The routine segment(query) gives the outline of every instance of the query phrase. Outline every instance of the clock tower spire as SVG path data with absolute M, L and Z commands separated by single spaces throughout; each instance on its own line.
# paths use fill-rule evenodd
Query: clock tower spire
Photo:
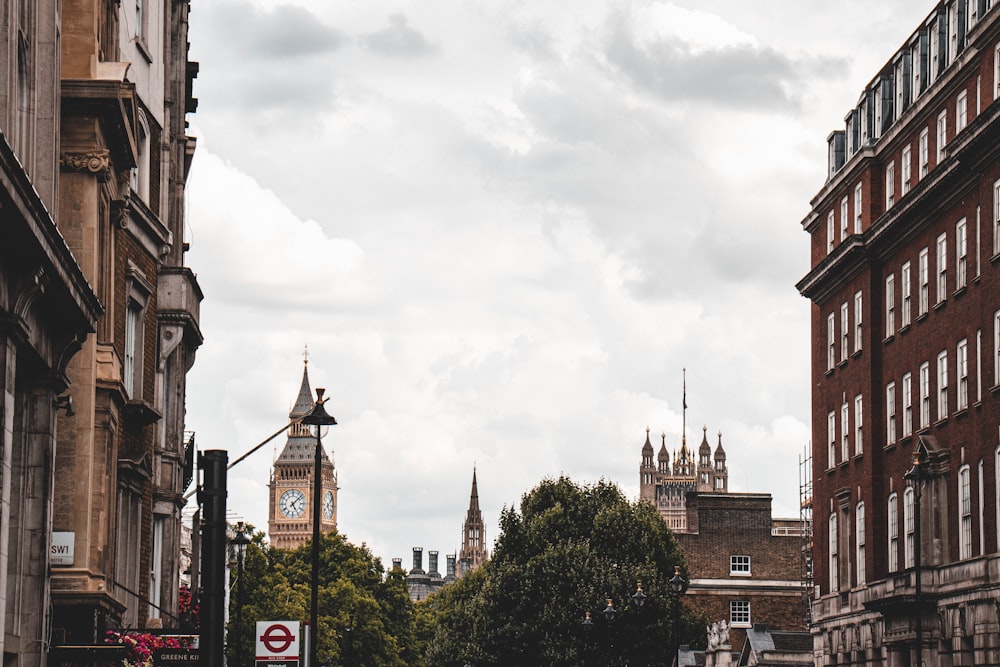
M 324 449 L 321 453 L 321 481 L 314 480 L 314 459 L 317 440 L 310 426 L 296 422 L 289 429 L 285 446 L 273 465 L 269 487 L 269 519 L 268 530 L 271 546 L 284 549 L 293 549 L 308 542 L 312 536 L 312 510 L 313 486 L 316 482 L 322 485 L 322 506 L 320 530 L 325 533 L 336 531 L 337 524 L 337 475 L 333 460 Z M 311 411 L 314 405 L 308 374 L 308 350 L 305 351 L 301 386 L 288 418 L 292 421 L 300 419 Z

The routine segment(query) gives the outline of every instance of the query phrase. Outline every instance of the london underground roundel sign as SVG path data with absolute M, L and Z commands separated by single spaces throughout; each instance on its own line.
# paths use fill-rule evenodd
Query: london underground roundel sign
M 300 623 L 296 621 L 257 621 L 256 626 L 256 660 L 275 661 L 298 660 L 299 654 L 299 639 Z

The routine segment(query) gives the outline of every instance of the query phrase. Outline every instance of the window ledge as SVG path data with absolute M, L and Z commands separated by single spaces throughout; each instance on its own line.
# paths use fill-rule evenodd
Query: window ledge
M 968 414 L 968 407 L 964 407 L 959 409 L 954 412 L 952 416 L 957 419 L 964 417 Z
M 883 447 L 883 451 L 889 451 L 893 449 L 895 449 L 896 443 L 896 441 L 886 443 Z
M 934 311 L 938 311 L 942 309 L 947 305 L 947 300 L 943 298 L 937 302 L 933 307 Z
M 833 374 L 835 369 L 833 368 L 828 368 L 824 373 L 824 375 L 828 377 L 832 375 Z
M 852 359 L 855 359 L 861 356 L 863 352 L 863 349 L 859 348 L 854 351 L 851 356 Z
M 731 570 L 730 575 L 732 577 L 748 578 L 752 577 L 752 573 L 748 572 L 732 572 Z
M 995 264 L 996 263 L 1000 260 L 1000 252 L 995 253 L 997 254 L 992 255 L 989 259 L 990 262 Z M 978 275 L 977 278 L 978 280 Z
M 909 324 L 904 324 L 899 330 L 899 334 L 901 335 L 906 333 L 910 331 L 911 325 Z
M 967 286 L 963 285 L 955 290 L 953 294 L 953 297 L 957 298 L 961 296 L 966 293 L 967 289 Z
M 994 385 L 989 388 L 989 391 L 994 394 L 997 394 L 1000 390 L 1000 384 L 996 385 Z
M 846 366 L 848 362 L 848 359 L 844 358 L 846 359 L 843 359 L 837 364 L 838 368 L 842 368 Z
M 888 344 L 892 342 L 894 339 L 894 334 L 890 334 L 884 338 L 883 341 L 884 344 Z
M 152 64 L 153 60 L 148 46 L 147 45 L 144 37 L 137 35 L 134 40 L 137 49 L 144 59 L 146 60 L 147 64 Z
M 856 453 L 853 457 L 853 460 L 858 461 L 864 460 L 863 459 L 864 455 L 864 452 L 858 452 L 860 453 Z
M 949 419 L 949 415 L 944 417 L 940 418 L 935 422 L 934 421 L 934 426 L 935 428 L 943 426 L 947 424 Z
M 923 320 L 927 319 L 928 315 L 928 311 L 927 313 L 926 311 L 921 313 L 916 317 L 916 321 L 919 322 L 923 321 Z
M 849 459 L 845 459 L 847 460 L 843 460 L 838 464 L 840 468 L 845 468 L 849 465 L 850 461 Z

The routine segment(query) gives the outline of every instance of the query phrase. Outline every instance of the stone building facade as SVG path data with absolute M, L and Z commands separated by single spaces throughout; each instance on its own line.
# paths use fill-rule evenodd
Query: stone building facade
M 312 411 L 315 403 L 308 377 L 308 362 L 306 360 L 299 392 L 289 416 L 292 423 L 284 447 L 273 465 L 269 486 L 269 517 L 268 532 L 270 543 L 275 548 L 294 549 L 312 540 L 313 527 L 313 497 L 315 485 L 315 454 L 317 442 L 312 427 L 299 423 L 300 419 Z M 324 534 L 335 531 L 337 527 L 338 493 L 337 472 L 332 458 L 324 445 L 321 449 L 321 507 L 320 530 Z
M 654 465 L 653 448 L 649 438 L 650 429 L 646 428 L 646 440 L 642 447 L 640 470 L 640 499 L 652 503 L 673 531 L 686 531 L 687 516 L 686 501 L 689 492 L 727 493 L 728 489 L 728 471 L 725 451 L 722 445 L 722 433 L 718 433 L 718 441 L 714 454 L 707 440 L 707 427 L 703 427 L 703 439 L 699 447 L 697 457 L 688 448 L 683 434 L 680 450 L 675 449 L 672 463 L 666 444 L 666 435 L 661 433 L 661 445 Z
M 687 496 L 687 530 L 674 534 L 683 553 L 691 579 L 682 603 L 712 619 L 725 619 L 730 625 L 732 646 L 742 646 L 748 629 L 758 622 L 787 631 L 805 630 L 807 622 L 807 598 L 799 577 L 802 535 L 798 522 L 771 518 L 771 494 L 751 493 L 692 493 Z
M 1000 665 L 997 583 L 1000 570 L 1000 496 L 998 492 L 1000 401 L 1000 138 L 1000 10 L 992 0 L 950 0 L 927 4 L 930 12 L 863 89 L 857 106 L 848 112 L 844 128 L 829 135 L 827 177 L 802 225 L 811 236 L 811 269 L 797 287 L 811 301 L 814 560 L 815 564 L 814 649 L 816 665 Z
M 202 338 L 197 324 L 201 291 L 184 261 L 184 188 L 195 140 L 186 136 L 185 114 L 194 110 L 190 81 L 196 69 L 187 59 L 187 2 L 141 3 L 141 22 L 133 21 L 140 4 L 126 8 L 114 0 L 76 0 L 55 5 L 39 0 L 17 0 L 4 4 L 0 24 L 0 161 L 4 178 L 0 198 L 0 391 L 0 451 L 0 579 L 5 664 L 44 665 L 49 648 L 63 643 L 92 644 L 103 640 L 105 630 L 124 626 L 140 628 L 177 624 L 182 493 L 190 477 L 184 423 L 185 378 Z

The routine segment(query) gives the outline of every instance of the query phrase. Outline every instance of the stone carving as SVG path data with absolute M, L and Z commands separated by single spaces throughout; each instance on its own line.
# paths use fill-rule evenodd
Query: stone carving
M 106 174 L 110 167 L 110 154 L 106 149 L 101 151 L 96 151 L 77 153 L 73 153 L 67 152 L 62 154 L 60 160 L 60 165 L 68 169 L 76 171 L 86 171 L 97 174 Z

